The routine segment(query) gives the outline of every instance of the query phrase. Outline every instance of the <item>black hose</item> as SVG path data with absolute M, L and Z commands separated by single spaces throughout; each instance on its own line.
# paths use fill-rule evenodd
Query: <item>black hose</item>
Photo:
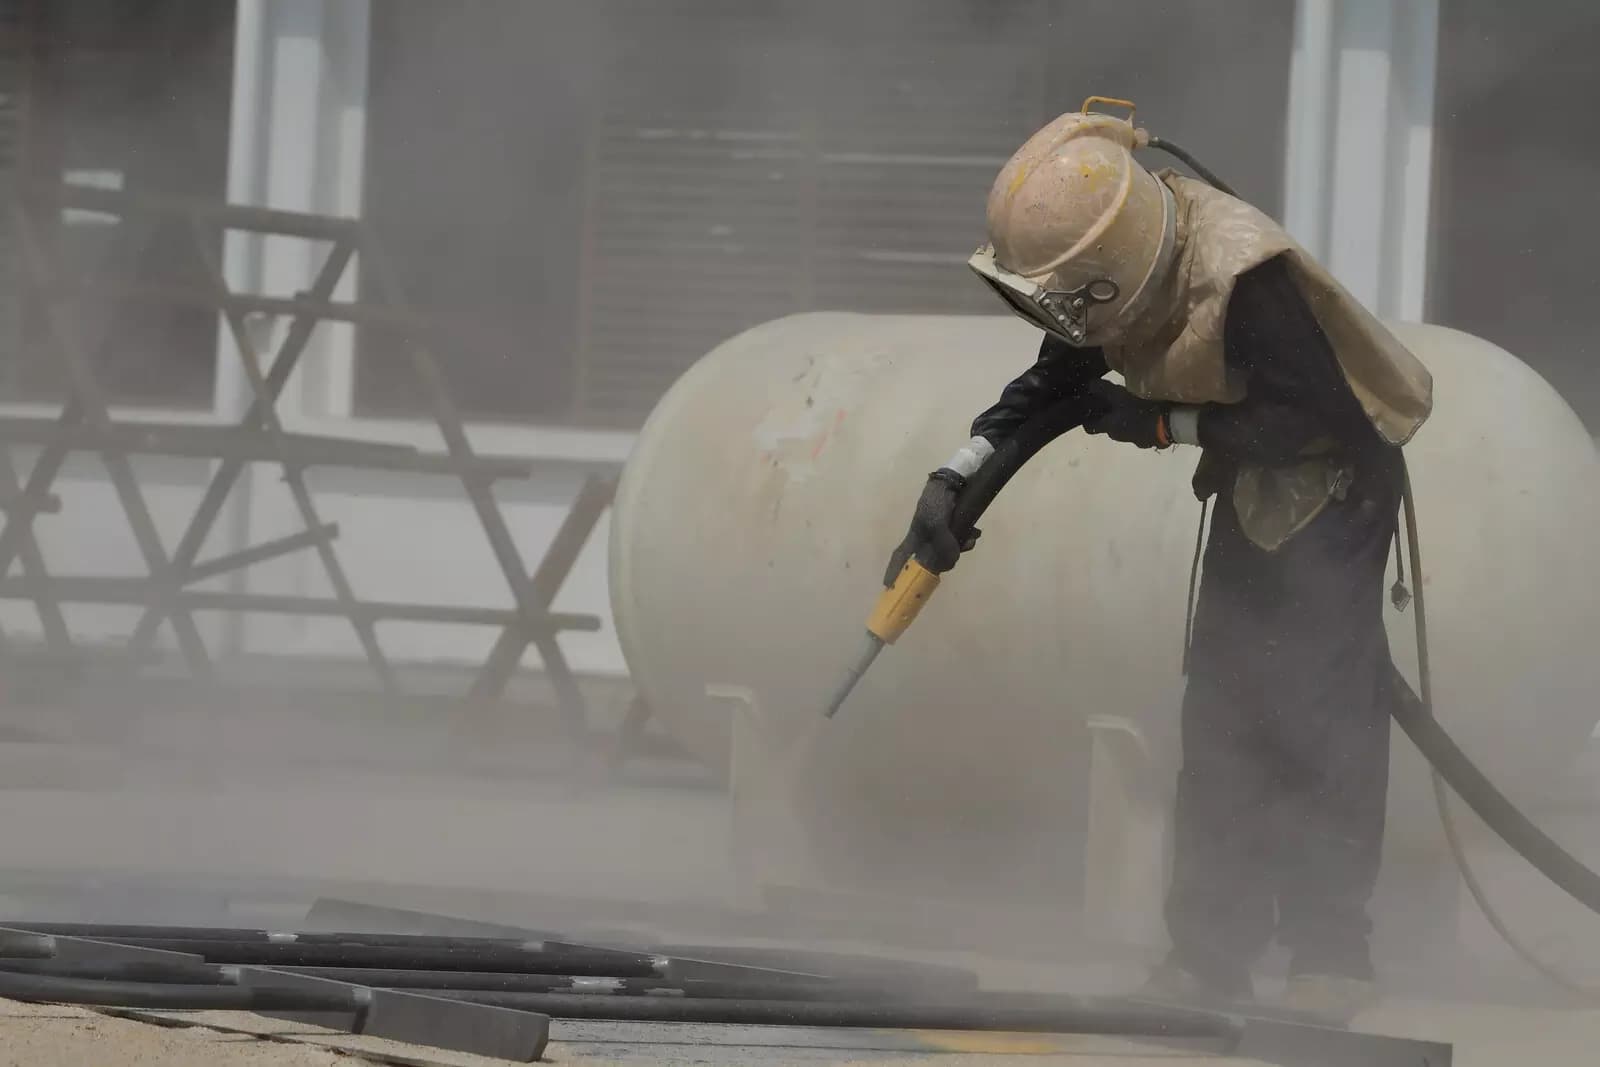
M 1469 862 L 1449 809 L 1446 783 L 1520 856 L 1591 911 L 1600 912 L 1600 878 L 1525 817 L 1461 751 L 1434 716 L 1425 605 L 1415 504 L 1408 470 L 1404 482 L 1403 501 L 1413 579 L 1420 696 L 1411 692 L 1402 678 L 1396 677 L 1397 698 L 1392 702 L 1392 716 L 1429 763 L 1435 799 L 1448 847 L 1471 897 L 1492 928 L 1523 962 L 1557 986 L 1591 999 L 1600 993 L 1573 980 L 1546 963 L 1511 931 L 1490 901 Z
M 1398 699 L 1392 716 L 1437 772 L 1484 822 L 1546 877 L 1592 911 L 1600 912 L 1600 878 L 1529 820 L 1459 748 L 1420 699 Z
M 1091 394 L 1070 396 L 1058 401 L 1027 420 L 989 456 L 969 478 L 957 496 L 950 523 L 950 527 L 958 542 L 965 542 L 984 512 L 1017 471 L 1046 445 L 1100 412 L 1104 404 Z
M 1155 136 L 1148 138 L 1148 147 L 1161 151 L 1178 159 L 1195 172 L 1198 176 L 1209 184 L 1228 195 L 1237 196 L 1234 190 L 1201 163 L 1191 154 L 1179 146 Z

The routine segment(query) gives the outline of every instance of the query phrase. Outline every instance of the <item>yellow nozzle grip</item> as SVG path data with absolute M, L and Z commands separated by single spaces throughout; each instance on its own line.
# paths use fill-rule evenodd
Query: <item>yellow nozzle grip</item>
M 927 569 L 913 558 L 907 561 L 891 587 L 883 591 L 867 621 L 867 630 L 886 644 L 893 644 L 897 638 L 907 630 L 940 582 L 939 575 Z

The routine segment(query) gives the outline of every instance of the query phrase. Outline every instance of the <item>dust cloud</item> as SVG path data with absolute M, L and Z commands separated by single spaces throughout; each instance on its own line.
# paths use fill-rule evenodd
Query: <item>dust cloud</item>
M 883 558 L 902 534 L 926 456 L 897 454 L 908 474 L 889 507 L 852 489 L 783 515 L 852 573 L 730 585 L 736 548 L 706 560 L 742 482 L 701 482 L 660 503 L 659 528 L 686 536 L 681 559 L 663 559 L 646 514 L 639 556 L 692 590 L 666 604 L 608 585 L 608 514 L 554 592 L 553 610 L 592 618 L 597 632 L 561 632 L 585 717 L 531 649 L 502 700 L 463 703 L 496 639 L 492 628 L 411 621 L 380 626 L 400 692 L 379 692 L 348 622 L 292 616 L 230 627 L 201 618 L 218 677 L 196 681 L 167 628 L 147 664 L 122 654 L 140 609 L 83 602 L 65 608 L 73 648 L 50 647 L 14 563 L 0 706 L 0 773 L 10 814 L 0 835 L 0 919 L 293 927 L 327 898 L 609 941 L 774 943 L 963 961 L 1001 983 L 1102 992 L 1128 987 L 1161 952 L 1162 819 L 1171 802 L 1179 678 L 1158 680 L 1144 748 L 1108 752 L 1082 721 L 1102 690 L 1092 677 L 1061 678 L 1063 711 L 992 685 L 1005 642 L 985 645 L 991 667 L 969 670 L 941 621 L 921 623 L 948 655 L 915 678 L 895 648 L 844 723 L 811 718 L 855 651 Z M 357 330 L 340 396 L 293 412 L 291 430 L 439 451 L 428 395 L 399 354 L 425 333 L 480 452 L 532 460 L 532 474 L 495 487 L 524 572 L 536 573 L 585 475 L 614 477 L 660 397 L 712 348 L 760 323 L 813 310 L 969 316 L 995 312 L 961 265 L 981 236 L 983 194 L 1002 160 L 1030 131 L 1094 93 L 1137 100 L 1141 121 L 1205 159 L 1252 202 L 1280 217 L 1293 5 L 1263 0 L 1173 4 L 1108 0 L 847 0 L 367 3 L 367 40 L 339 44 L 316 0 L 226 4 L 79 2 L 31 6 L 30 46 L 0 59 L 0 122 L 14 121 L 4 191 L 61 180 L 214 204 L 226 195 L 235 63 L 259 63 L 266 84 L 254 147 L 284 188 L 321 191 L 359 155 L 362 209 L 428 331 Z M 459 481 L 326 463 L 308 481 L 360 599 L 506 610 L 514 599 Z M 1438 263 L 1438 320 L 1516 342 L 1594 425 L 1593 313 L 1571 287 L 1516 284 L 1485 225 L 1467 131 L 1453 125 L 1440 208 L 1450 247 L 1477 249 Z M 1380 971 L 1396 993 L 1560 1005 L 1477 917 L 1434 833 L 1427 849 L 1391 848 L 1374 906 Z M 120 417 L 208 423 L 220 352 L 215 307 L 179 303 L 122 317 L 113 302 L 90 303 L 76 325 L 112 341 L 93 363 Z M 143 581 L 149 574 L 124 518 L 125 497 L 92 454 L 77 454 L 56 487 L 62 507 L 35 524 L 50 573 Z M 1496 905 L 1541 955 L 1579 980 L 1600 983 L 1600 922 L 1558 894 L 1468 818 L 1472 856 Z M 78 270 L 198 288 L 181 226 L 130 252 L 105 219 L 52 214 L 52 238 Z M 4 286 L 6 419 L 60 412 L 38 297 Z M 1579 737 L 1530 810 L 1551 833 L 1594 862 L 1595 759 Z M 132 467 L 169 553 L 194 512 L 218 458 L 160 456 Z M 1141 631 L 1176 639 L 1193 528 L 1185 507 L 1141 503 L 1160 537 L 1161 592 Z M 770 671 L 755 726 L 684 692 L 669 663 L 713 646 L 699 685 Z M 274 464 L 254 466 L 246 543 L 211 546 L 209 559 L 304 527 Z M 339 592 L 306 551 L 267 566 L 259 583 L 196 586 L 332 600 Z M 353 62 L 353 47 L 370 71 L 363 105 L 331 107 L 287 70 Z M 1013 621 L 1028 670 L 1046 669 L 1083 619 L 1062 602 L 1049 617 Z M 1593 152 L 1549 149 L 1552 189 L 1596 176 Z M 635 649 L 619 644 L 614 610 L 662 618 Z M 983 354 L 998 385 L 1032 358 L 1024 348 Z M 665 678 L 676 688 L 636 731 L 634 699 Z M 751 439 L 731 434 L 691 450 L 707 470 Z M 983 542 L 991 572 L 1008 580 L 1003 522 Z M 1445 89 L 1440 112 L 1463 111 L 1495 86 Z M 797 636 L 822 602 L 843 605 L 827 635 Z M 1553 704 L 1582 696 L 1558 677 L 1540 691 Z M 4 448 L 25 479 L 37 444 Z M 235 55 L 245 11 L 262 37 Z M 0 254 L 12 283 L 23 269 L 9 238 Z M 1061 545 L 1106 567 L 1102 545 Z M 751 428 L 724 409 L 707 424 Z M 1586 259 L 1554 273 L 1592 279 Z M 992 395 L 956 397 L 974 415 Z M 379 295 L 362 263 L 361 300 Z M 784 594 L 750 606 L 741 590 Z

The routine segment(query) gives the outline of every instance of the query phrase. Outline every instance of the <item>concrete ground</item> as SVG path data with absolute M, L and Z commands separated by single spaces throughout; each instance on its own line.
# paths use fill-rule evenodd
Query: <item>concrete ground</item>
M 407 1063 L 415 1067 L 487 1067 L 502 1061 L 341 1034 L 236 1012 L 138 1013 L 134 1019 L 69 1007 L 0 1001 L 0 1067 L 75 1067 L 110 1063 L 167 1067 L 331 1067 L 353 1063 Z M 1009 1061 L 1040 1067 L 1173 1067 L 1189 1059 L 1175 1061 L 1169 1049 L 1143 1050 L 1126 1042 L 1090 1038 L 1068 1039 L 1022 1035 L 937 1035 L 863 1031 L 845 1035 L 785 1028 L 635 1027 L 569 1023 L 560 1040 L 552 1040 L 541 1062 L 595 1067 L 636 1064 L 657 1067 L 685 1067 L 690 1064 L 775 1065 L 790 1063 L 834 1067 L 859 1064 L 889 1067 L 900 1064 L 953 1067 Z M 1204 1062 L 1221 1067 L 1251 1067 L 1261 1061 L 1211 1057 Z
M 1045 919 L 1028 945 L 993 951 L 982 924 L 1007 918 L 923 910 L 899 923 L 759 906 L 738 893 L 728 846 L 729 814 L 724 792 L 706 773 L 669 760 L 643 760 L 614 777 L 568 773 L 584 764 L 547 729 L 512 716 L 464 722 L 411 707 L 376 716 L 358 703 L 313 709 L 239 697 L 193 706 L 157 701 L 36 704 L 14 699 L 0 708 L 0 922 L 64 920 L 291 927 L 303 924 L 314 900 L 335 897 L 610 940 L 777 941 L 964 963 L 994 986 L 1109 993 L 1137 979 L 1141 958 L 1082 947 L 1081 932 Z M 1091 1039 L 555 1022 L 548 1061 L 577 1064 L 989 1063 L 1154 1065 L 1250 1063 Z M 1480 966 L 1505 981 L 1407 986 L 1358 1021 L 1359 1029 L 1452 1042 L 1458 1066 L 1589 1063 L 1600 1040 L 1600 1003 L 1558 998 L 1488 955 Z M 278 1031 L 267 1041 L 228 1031 L 263 1027 L 256 1016 L 207 1017 L 225 1030 L 168 1029 L 80 1010 L 0 1004 L 0 1063 L 325 1064 L 375 1052 L 314 1046 Z M 1488 856 L 1489 881 L 1513 889 L 1524 876 L 1508 860 Z M 1578 943 L 1600 934 L 1600 921 L 1560 913 Z M 1540 916 L 1517 910 L 1517 919 L 1538 928 Z

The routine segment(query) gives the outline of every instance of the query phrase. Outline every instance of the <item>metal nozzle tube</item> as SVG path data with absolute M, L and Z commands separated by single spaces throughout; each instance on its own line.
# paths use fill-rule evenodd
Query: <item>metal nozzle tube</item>
M 826 707 L 825 713 L 827 717 L 832 718 L 848 697 L 860 679 L 870 667 L 886 643 L 869 631 L 867 635 L 867 645 L 859 659 L 850 670 Z

